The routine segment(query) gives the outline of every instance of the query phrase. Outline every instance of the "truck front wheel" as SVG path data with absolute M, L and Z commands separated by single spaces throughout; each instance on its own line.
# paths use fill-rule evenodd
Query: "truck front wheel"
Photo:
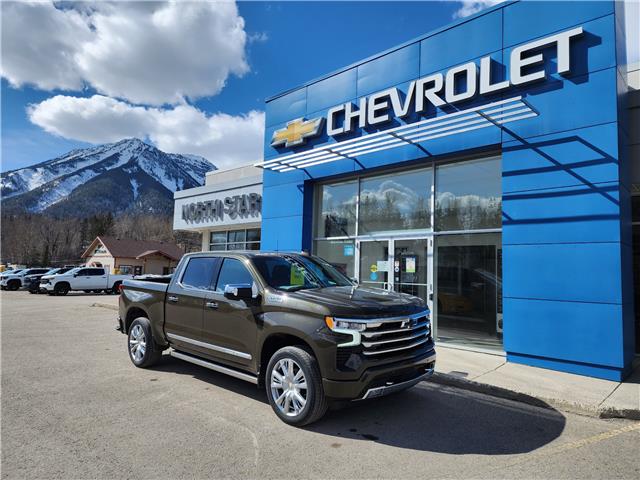
M 269 361 L 266 372 L 265 381 L 266 392 L 271 406 L 280 419 L 286 423 L 295 426 L 303 426 L 319 420 L 325 413 L 328 407 L 328 403 L 324 394 L 320 371 L 315 357 L 307 351 L 299 347 L 284 347 L 276 352 Z
M 128 348 L 130 359 L 136 367 L 142 368 L 146 368 L 150 367 L 160 359 L 163 351 L 157 347 L 153 339 L 151 331 L 151 327 L 148 318 L 140 317 L 133 321 L 129 329 L 128 336 Z
M 70 289 L 69 284 L 65 283 L 60 283 L 55 285 L 54 290 L 55 294 L 63 296 L 67 295 Z

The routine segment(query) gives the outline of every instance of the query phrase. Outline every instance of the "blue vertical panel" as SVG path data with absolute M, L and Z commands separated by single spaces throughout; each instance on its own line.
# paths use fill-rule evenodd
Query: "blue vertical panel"
M 420 75 L 422 76 L 448 68 L 452 66 L 465 63 L 474 58 L 484 56 L 502 49 L 502 9 L 498 9 L 452 28 L 440 32 L 421 41 L 420 56 Z
M 414 43 L 363 64 L 357 67 L 357 96 L 363 96 L 415 78 L 419 76 L 420 47 L 419 43 Z
M 514 132 L 521 137 L 527 137 L 543 135 L 617 121 L 616 94 L 616 84 L 617 68 L 610 68 L 570 80 L 564 80 L 559 82 L 543 83 L 532 87 L 517 89 L 513 93 L 520 93 L 525 95 L 525 99 L 540 115 L 532 121 L 524 120 L 506 125 L 507 129 Z
M 265 219 L 298 215 L 303 215 L 304 189 L 302 183 L 289 183 L 288 184 L 272 185 L 263 185 L 263 195 L 262 218 Z
M 616 182 L 593 185 L 586 185 L 512 193 L 503 193 L 503 244 L 526 244 L 598 242 L 620 242 L 620 224 L 622 213 L 620 190 Z M 565 281 L 566 277 L 560 276 Z
M 525 1 L 513 3 L 504 7 L 504 46 L 509 47 L 515 45 L 584 23 L 597 18 L 614 13 L 614 2 L 609 0 L 603 1 L 553 1 L 543 2 Z
M 546 58 L 545 68 L 550 74 L 548 80 L 518 90 L 540 115 L 537 119 L 509 124 L 503 136 L 503 252 L 504 346 L 510 361 L 616 380 L 622 379 L 630 371 L 628 305 L 631 296 L 630 263 L 622 226 L 628 214 L 626 194 L 620 178 L 618 82 L 616 28 L 612 2 L 519 2 L 504 7 L 504 39 L 507 64 L 512 46 L 579 25 L 583 25 L 585 34 L 572 43 L 572 73 L 566 76 L 557 76 L 553 58 Z
M 346 102 L 353 99 L 357 96 L 357 68 L 350 69 L 314 83 L 307 88 L 307 113 L 310 113 L 326 109 Z
M 605 182 L 618 182 L 620 169 L 618 157 L 617 126 L 615 122 L 606 124 L 530 138 L 521 138 L 511 141 L 507 135 L 503 144 L 502 170 L 503 176 L 503 195 L 514 192 L 577 186 L 588 187 Z
M 504 302 L 504 315 L 512 320 L 511 324 L 505 322 L 504 337 L 504 344 L 506 352 L 533 357 L 559 360 L 563 362 L 606 366 L 606 370 L 613 369 L 619 371 L 624 362 L 620 349 L 602 347 L 619 343 L 622 336 L 621 324 L 622 306 L 615 304 L 556 301 L 551 300 L 519 299 L 506 298 Z M 526 328 L 527 335 L 522 335 L 522 331 L 515 327 Z
M 303 117 L 306 112 L 306 88 L 301 88 L 280 96 L 266 103 L 266 125 L 269 126 L 289 121 L 299 117 Z

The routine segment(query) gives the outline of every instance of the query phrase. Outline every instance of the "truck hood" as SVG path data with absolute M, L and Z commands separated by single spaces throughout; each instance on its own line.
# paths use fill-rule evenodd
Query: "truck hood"
M 330 287 L 315 289 L 301 290 L 288 294 L 292 297 L 296 298 L 325 306 L 330 310 L 333 315 L 354 315 L 360 317 L 373 316 L 389 316 L 409 314 L 424 310 L 427 308 L 420 298 L 404 294 L 373 288 L 358 286 L 352 287 Z

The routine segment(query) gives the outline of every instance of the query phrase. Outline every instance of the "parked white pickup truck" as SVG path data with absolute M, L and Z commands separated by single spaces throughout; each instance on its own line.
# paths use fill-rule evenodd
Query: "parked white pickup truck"
M 25 276 L 47 273 L 51 268 L 32 268 L 30 269 L 24 269 L 6 272 L 0 275 L 0 288 L 3 290 L 17 290 L 25 286 Z
M 109 274 L 103 267 L 80 267 L 67 271 L 65 274 L 43 277 L 40 284 L 40 288 L 46 290 L 49 295 L 65 295 L 70 291 L 81 291 L 98 293 L 104 291 L 107 293 L 118 293 L 118 288 L 123 280 L 133 278 L 133 275 L 121 275 Z

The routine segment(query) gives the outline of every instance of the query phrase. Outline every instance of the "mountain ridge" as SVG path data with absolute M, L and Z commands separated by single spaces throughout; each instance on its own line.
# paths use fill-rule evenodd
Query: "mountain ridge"
M 206 172 L 217 168 L 204 157 L 189 154 L 185 155 L 166 153 L 136 138 L 129 138 L 116 142 L 83 149 L 75 149 L 61 156 L 23 168 L 11 170 L 0 174 L 0 188 L 3 211 L 14 213 L 43 213 L 59 216 L 85 216 L 110 211 L 115 215 L 122 213 L 171 213 L 173 206 L 173 192 L 203 185 Z

